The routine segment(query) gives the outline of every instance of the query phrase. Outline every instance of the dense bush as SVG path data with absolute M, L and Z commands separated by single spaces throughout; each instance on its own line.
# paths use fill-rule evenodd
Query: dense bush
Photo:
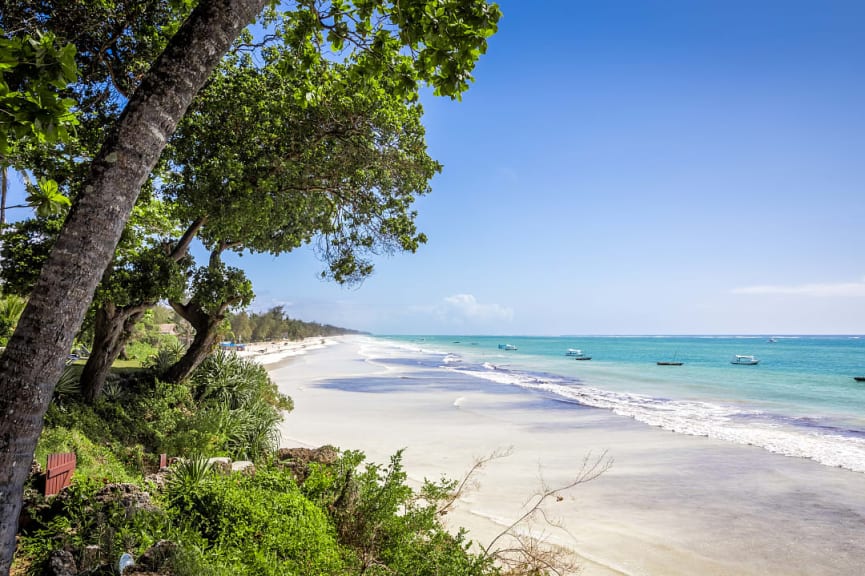
M 362 452 L 347 451 L 334 465 L 314 465 L 302 486 L 304 493 L 329 513 L 341 543 L 351 551 L 352 574 L 410 574 L 418 576 L 450 575 L 475 576 L 499 574 L 489 559 L 470 552 L 471 543 L 466 540 L 464 531 L 454 535 L 446 531 L 439 520 L 440 505 L 451 497 L 456 483 L 447 480 L 437 483 L 427 481 L 418 493 L 407 486 L 401 452 L 394 455 L 388 466 L 366 463 Z
M 335 531 L 324 512 L 307 499 L 300 491 L 289 474 L 278 470 L 263 470 L 254 475 L 236 474 L 225 476 L 213 474 L 208 479 L 193 486 L 185 485 L 186 494 L 171 494 L 172 513 L 196 529 L 215 548 L 219 548 L 221 557 L 236 559 L 236 573 L 255 575 L 319 575 L 344 574 L 344 567 Z
M 114 451 L 125 455 L 119 459 L 133 471 L 141 471 L 145 459 L 126 457 L 127 452 L 150 454 L 152 460 L 159 452 L 177 456 L 200 454 L 259 460 L 267 458 L 278 444 L 278 426 L 284 411 L 292 408 L 291 399 L 279 393 L 264 368 L 253 362 L 236 357 L 233 353 L 217 352 L 205 361 L 189 381 L 179 384 L 168 384 L 152 378 L 148 372 L 130 372 L 106 386 L 105 392 L 92 407 L 79 401 L 73 387 L 56 397 L 46 416 L 46 432 L 58 427 L 77 432 L 97 444 L 112 446 Z

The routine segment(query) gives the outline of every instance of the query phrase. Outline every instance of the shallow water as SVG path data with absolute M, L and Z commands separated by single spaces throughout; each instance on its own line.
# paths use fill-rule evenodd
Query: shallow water
M 435 337 L 388 337 L 384 340 L 405 350 L 406 357 L 387 360 L 484 379 L 504 387 L 527 389 L 574 404 L 602 408 L 621 416 L 681 434 L 711 437 L 738 444 L 755 445 L 769 451 L 865 473 L 865 383 L 856 382 L 852 376 L 865 374 L 865 339 L 845 336 L 811 336 L 777 337 L 775 343 L 764 337 L 525 337 L 439 336 Z M 755 355 L 761 362 L 755 366 L 740 366 L 729 363 L 736 354 Z M 593 360 L 578 362 L 564 354 L 570 348 L 580 349 Z M 684 366 L 657 366 L 656 361 L 682 361 Z M 497 345 L 508 343 L 517 347 L 515 351 L 500 350 Z

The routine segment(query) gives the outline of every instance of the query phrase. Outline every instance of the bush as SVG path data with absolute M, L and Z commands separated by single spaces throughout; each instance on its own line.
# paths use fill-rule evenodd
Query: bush
M 226 476 L 214 475 L 190 488 L 188 484 L 182 487 L 188 492 L 182 497 L 175 493 L 169 496 L 175 504 L 172 510 L 174 516 L 185 520 L 216 548 L 224 558 L 235 558 L 238 573 L 254 575 L 320 575 L 343 574 L 343 564 L 333 528 L 329 523 L 326 515 L 302 494 L 288 473 L 276 470 L 262 470 L 253 475 L 235 474 Z
M 205 360 L 193 374 L 191 378 L 192 393 L 199 409 L 196 419 L 196 428 L 208 431 L 224 448 L 227 453 L 235 458 L 263 459 L 273 452 L 279 443 L 278 425 L 282 418 L 282 410 L 290 410 L 293 406 L 289 397 L 280 394 L 264 368 L 257 363 L 238 357 L 233 353 L 219 350 Z
M 353 571 L 364 574 L 411 574 L 417 576 L 436 576 L 444 574 L 458 574 L 462 576 L 487 576 L 499 573 L 489 558 L 470 553 L 471 544 L 462 532 L 451 536 L 439 522 L 438 505 L 452 495 L 456 483 L 445 480 L 438 484 L 426 482 L 420 494 L 415 492 L 406 484 L 406 475 L 402 467 L 402 452 L 395 453 L 388 466 L 364 463 L 365 457 L 361 452 L 346 452 L 334 465 L 314 465 L 301 489 L 324 510 L 328 510 L 337 532 L 340 543 L 349 548 Z

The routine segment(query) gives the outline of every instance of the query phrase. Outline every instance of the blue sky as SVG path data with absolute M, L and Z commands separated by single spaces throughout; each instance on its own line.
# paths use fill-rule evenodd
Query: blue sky
M 308 248 L 280 257 L 246 256 L 239 260 L 254 282 L 257 310 L 281 303 L 290 315 L 379 333 L 516 334 L 865 333 L 865 112 L 865 2 L 818 1 L 536 1 L 503 0 L 500 28 L 475 70 L 476 82 L 460 102 L 424 97 L 430 154 L 445 165 L 430 194 L 417 202 L 419 226 L 430 238 L 418 253 L 380 258 L 375 273 L 360 288 L 346 289 L 316 278 L 322 267 Z

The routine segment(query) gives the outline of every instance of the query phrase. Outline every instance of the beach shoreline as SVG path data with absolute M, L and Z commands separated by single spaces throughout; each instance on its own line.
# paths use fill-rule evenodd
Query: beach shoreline
M 276 369 L 291 361 L 294 357 L 327 347 L 337 342 L 331 337 L 309 337 L 302 340 L 278 340 L 266 342 L 254 342 L 243 345 L 243 349 L 235 352 L 238 357 L 255 361 L 270 370 Z
M 865 557 L 865 546 L 858 537 L 865 514 L 865 475 L 766 452 L 758 448 L 663 431 L 597 408 L 578 407 L 520 389 L 414 366 L 409 354 L 389 352 L 377 339 L 362 337 L 331 338 L 326 346 L 258 352 L 281 391 L 293 397 L 296 409 L 282 422 L 282 445 L 313 447 L 325 444 L 364 451 L 371 461 L 383 463 L 396 451 L 405 447 L 404 464 L 413 483 L 443 475 L 459 479 L 478 458 L 511 447 L 510 456 L 492 461 L 479 476 L 480 488 L 463 496 L 446 519 L 449 527 L 465 526 L 473 540 L 486 544 L 519 514 L 522 506 L 544 480 L 550 487 L 565 484 L 578 472 L 585 456 L 605 453 L 613 459 L 612 468 L 596 480 L 571 490 L 548 511 L 567 526 L 567 531 L 544 529 L 543 538 L 576 552 L 586 576 L 706 574 L 858 574 Z

